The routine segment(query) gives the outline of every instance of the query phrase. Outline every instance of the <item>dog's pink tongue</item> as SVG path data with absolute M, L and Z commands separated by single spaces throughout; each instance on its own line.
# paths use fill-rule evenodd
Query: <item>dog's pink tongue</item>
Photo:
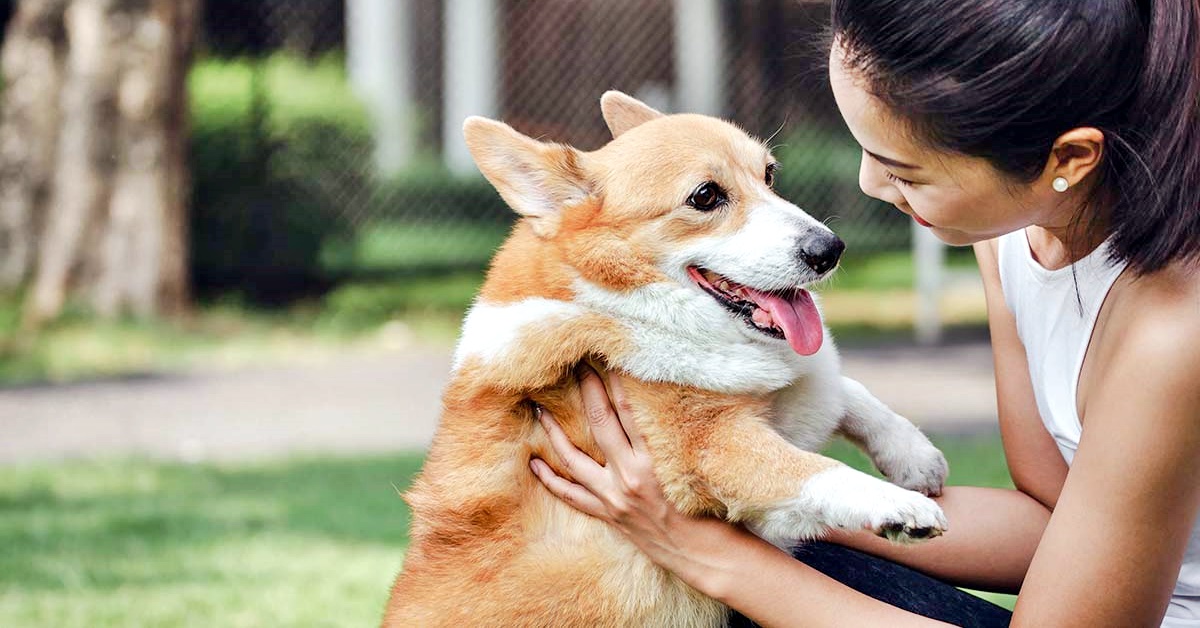
M 823 329 L 819 313 L 810 294 L 804 290 L 796 290 L 789 299 L 773 294 L 751 291 L 755 302 L 771 316 L 774 324 L 782 330 L 790 346 L 800 355 L 808 356 L 817 353 L 823 342 Z

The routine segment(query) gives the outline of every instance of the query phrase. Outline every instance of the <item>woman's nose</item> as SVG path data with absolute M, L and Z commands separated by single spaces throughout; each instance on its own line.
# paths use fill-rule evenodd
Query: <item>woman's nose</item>
M 881 166 L 864 152 L 861 156 L 859 178 L 859 184 L 862 191 L 867 195 L 885 202 L 896 205 L 902 204 L 904 199 L 893 183 L 887 179 Z

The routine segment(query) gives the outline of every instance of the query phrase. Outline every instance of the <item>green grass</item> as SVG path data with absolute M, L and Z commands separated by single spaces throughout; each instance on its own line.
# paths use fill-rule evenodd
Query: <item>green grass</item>
M 464 259 L 486 261 L 508 231 L 494 226 L 456 227 L 384 225 L 364 231 L 352 246 L 328 253 L 330 265 L 368 269 L 402 268 L 418 261 L 450 263 Z M 482 281 L 482 273 L 467 271 L 444 277 L 418 278 L 370 283 L 352 283 L 339 290 L 330 301 L 341 312 L 372 310 L 395 311 L 425 308 L 459 313 L 469 306 Z M 896 291 L 912 293 L 915 273 L 912 257 L 908 252 L 888 252 L 862 256 L 851 256 L 844 260 L 841 268 L 821 290 L 824 294 L 861 293 L 883 294 Z M 976 265 L 972 256 L 953 255 L 948 257 L 947 266 L 953 272 L 972 272 Z M 447 240 L 457 243 L 453 248 L 444 245 Z M 834 320 L 830 323 L 837 327 L 840 321 Z
M 321 252 L 322 268 L 335 272 L 364 272 L 470 264 L 484 266 L 509 233 L 509 227 L 501 225 L 464 223 L 418 224 L 397 224 L 381 223 L 360 230 L 353 238 L 327 244 Z
M 71 462 L 6 468 L 0 476 L 0 626 L 351 626 L 376 624 L 407 544 L 408 510 L 396 493 L 409 485 L 423 458 L 414 454 L 343 459 L 297 459 L 265 464 L 185 465 L 137 461 Z M 1010 485 L 997 437 L 935 439 L 952 464 L 951 483 L 1005 487 Z M 836 444 L 830 453 L 862 469 L 866 459 L 848 445 Z
M 407 344 L 417 343 L 449 346 L 457 336 L 460 318 L 482 282 L 482 273 L 470 271 L 378 282 L 349 282 L 320 297 L 273 309 L 251 306 L 234 299 L 200 304 L 193 313 L 177 320 L 101 320 L 75 309 L 35 333 L 21 328 L 21 298 L 0 295 L 0 386 L 66 382 L 197 368 L 227 368 L 288 362 L 300 358 L 321 358 L 349 352 L 397 348 L 394 323 L 398 323 Z
M 897 251 L 862 255 L 857 255 L 849 251 L 842 261 L 840 267 L 821 292 L 847 291 L 845 290 L 879 292 L 893 290 L 911 290 L 914 285 L 916 271 L 911 253 L 907 251 Z M 953 254 L 948 255 L 946 259 L 947 269 L 954 272 L 972 272 L 977 268 L 974 256 L 967 250 L 953 250 Z
M 300 355 L 329 354 L 348 349 L 371 349 L 380 334 L 397 321 L 415 342 L 447 346 L 457 337 L 459 320 L 483 282 L 482 270 L 467 270 L 403 275 L 380 272 L 377 279 L 347 281 L 323 295 L 273 309 L 254 307 L 234 298 L 202 303 L 192 315 L 176 321 L 99 321 L 76 309 L 34 335 L 20 329 L 20 297 L 0 295 L 0 385 L 58 382 L 212 366 L 220 367 L 287 362 Z M 913 303 L 911 258 L 905 252 L 846 258 L 842 269 L 822 290 L 827 321 L 842 344 L 874 342 L 909 336 Z M 349 265 L 385 269 L 404 259 L 429 258 L 429 251 L 418 250 L 439 235 L 461 242 L 457 254 L 484 260 L 504 234 L 492 227 L 445 234 L 431 227 L 410 230 L 392 226 L 366 231 L 356 246 L 343 252 Z M 950 322 L 956 325 L 979 325 L 983 320 L 983 307 L 969 308 Z M 974 260 L 952 256 L 951 268 L 970 268 Z
M 324 298 L 317 323 L 320 328 L 340 331 L 347 335 L 361 334 L 366 331 L 376 329 L 392 320 L 401 319 L 428 343 L 443 344 L 452 343 L 457 336 L 460 319 L 482 284 L 482 273 L 469 271 L 431 277 L 415 277 L 404 280 L 373 282 L 351 282 L 336 289 Z
M 408 512 L 392 486 L 407 486 L 422 457 L 407 455 L 349 460 L 299 460 L 268 465 L 190 466 L 144 462 L 67 463 L 8 469 L 0 477 L 0 626 L 335 626 L 377 624 L 390 579 L 400 565 L 407 540 Z
M 0 296 L 0 384 L 14 385 L 44 382 L 64 382 L 185 368 L 198 362 L 249 359 L 295 339 L 295 332 L 285 323 L 276 321 L 267 315 L 251 315 L 237 309 L 218 305 L 204 310 L 200 315 L 179 321 L 97 320 L 85 314 L 71 312 L 34 334 L 20 327 L 20 299 Z
M 0 386 L 54 383 L 203 368 L 232 368 L 326 358 L 351 352 L 401 348 L 415 342 L 450 343 L 455 336 L 461 311 L 456 295 L 476 290 L 479 284 L 478 274 L 471 273 L 385 284 L 348 284 L 318 299 L 302 301 L 281 309 L 263 309 L 231 300 L 201 304 L 192 314 L 177 320 L 99 320 L 76 309 L 33 334 L 20 326 L 20 299 L 0 295 Z M 441 307 L 435 299 L 439 291 L 451 291 L 454 305 Z M 402 339 L 388 323 L 401 320 Z
M 935 444 L 942 450 L 950 464 L 951 470 L 947 485 L 958 486 L 982 486 L 1006 488 L 1013 488 L 998 436 L 983 435 L 976 437 L 934 437 Z M 840 439 L 831 445 L 826 453 L 857 469 L 876 475 L 867 457 L 856 447 Z
M 944 453 L 950 465 L 950 473 L 947 486 L 977 486 L 1014 489 L 1003 453 L 1002 447 L 998 436 L 988 435 L 962 438 L 933 437 L 934 442 Z M 868 459 L 860 450 L 844 441 L 836 441 L 825 453 L 857 469 L 877 476 Z M 986 592 L 970 591 L 975 594 L 1012 610 L 1017 598 L 1012 595 Z

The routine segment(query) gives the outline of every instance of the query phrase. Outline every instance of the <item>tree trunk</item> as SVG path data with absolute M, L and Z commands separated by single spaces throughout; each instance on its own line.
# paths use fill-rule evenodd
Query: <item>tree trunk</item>
M 29 278 L 33 264 L 40 211 L 45 205 L 53 170 L 59 115 L 58 100 L 66 51 L 66 36 L 63 26 L 63 16 L 68 0 L 27 0 L 21 3 L 9 24 L 0 58 L 6 84 L 3 96 L 3 114 L 0 118 L 0 290 L 13 290 Z
M 186 155 L 185 77 L 190 40 L 180 41 L 179 34 L 192 32 L 195 13 L 181 15 L 181 0 L 152 0 L 150 10 L 134 25 L 133 39 L 120 49 L 121 74 L 117 88 L 114 190 L 109 200 L 107 222 L 100 234 L 96 274 L 91 302 L 101 314 L 112 315 L 127 309 L 141 316 L 181 311 L 187 296 L 185 249 Z
M 17 233 L 18 225 L 31 235 L 35 217 L 41 217 L 40 237 L 27 236 L 24 242 L 36 242 L 34 261 L 32 290 L 26 305 L 26 322 L 37 324 L 57 316 L 68 299 L 77 299 L 106 317 L 129 313 L 144 316 L 180 312 L 188 298 L 186 266 L 186 201 L 189 192 L 186 165 L 186 82 L 200 0 L 59 0 L 58 29 L 63 43 L 56 48 L 58 89 L 44 111 L 54 111 L 53 122 L 37 129 L 22 120 L 22 108 L 14 108 L 7 89 L 0 147 L 0 176 L 22 184 L 0 193 L 0 221 L 8 217 L 8 205 L 25 207 L 26 220 L 4 220 L 0 233 Z M 50 46 L 46 37 L 31 31 L 28 36 L 7 41 L 4 59 L 18 59 L 4 69 L 9 79 L 39 73 L 17 46 Z M 20 172 L 39 155 L 48 155 L 45 175 L 35 168 Z M 12 137 L 28 137 L 11 156 L 4 149 Z M 39 5 L 53 4 L 53 0 L 22 0 L 21 12 Z M 18 252 L 0 256 L 0 261 L 18 257 Z M 18 277 L 17 262 L 6 276 Z

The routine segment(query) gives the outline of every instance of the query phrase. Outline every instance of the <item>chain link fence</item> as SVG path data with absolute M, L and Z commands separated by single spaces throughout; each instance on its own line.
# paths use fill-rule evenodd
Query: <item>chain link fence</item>
M 858 149 L 844 129 L 828 89 L 821 46 L 829 9 L 827 3 L 769 0 L 207 0 L 202 53 L 192 73 L 194 194 L 192 223 L 197 287 L 201 289 L 236 287 L 284 291 L 360 275 L 437 272 L 449 268 L 480 268 L 503 238 L 514 217 L 495 193 L 462 159 L 461 117 L 475 113 L 499 117 L 526 134 L 594 150 L 609 138 L 598 108 L 601 93 L 618 88 L 666 111 L 707 109 L 770 141 L 783 168 L 777 183 L 781 194 L 830 224 L 857 253 L 906 247 L 910 237 L 908 222 L 857 191 Z

